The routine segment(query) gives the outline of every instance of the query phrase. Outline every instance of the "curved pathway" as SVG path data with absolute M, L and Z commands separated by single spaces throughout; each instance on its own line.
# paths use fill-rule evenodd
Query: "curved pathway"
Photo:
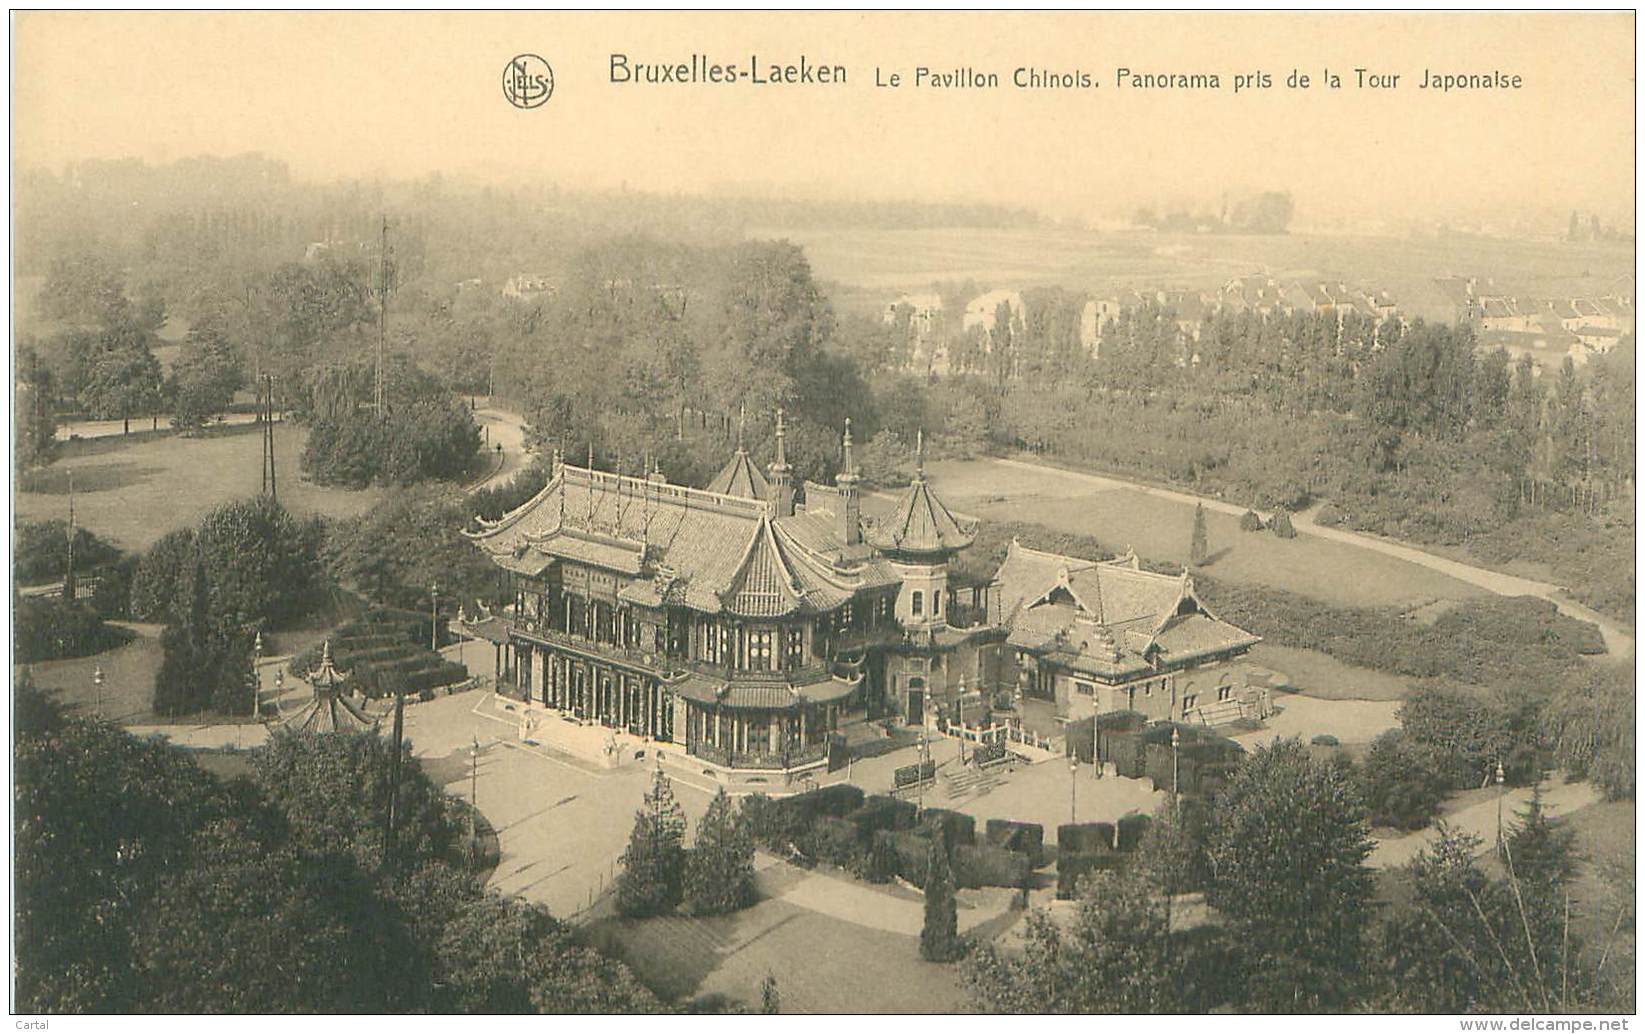
M 1634 645 L 1633 631 L 1571 599 L 1561 587 L 1467 564 L 1388 538 L 1315 524 L 1311 510 L 1292 514 L 1293 524 L 1298 532 L 1373 551 L 1436 571 L 1501 596 L 1529 595 L 1550 601 L 1563 614 L 1595 624 L 1600 630 L 1610 654 L 1619 661 L 1633 657 Z M 1013 459 L 998 459 L 990 461 L 1014 469 L 1072 479 L 1104 489 L 1124 489 L 1188 504 L 1200 504 L 1214 511 L 1241 517 L 1249 507 L 1221 500 L 1103 475 L 1095 475 Z

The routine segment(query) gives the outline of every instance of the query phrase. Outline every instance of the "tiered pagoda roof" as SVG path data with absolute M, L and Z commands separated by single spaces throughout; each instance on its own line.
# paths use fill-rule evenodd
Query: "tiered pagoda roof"
M 282 722 L 281 729 L 290 732 L 326 733 L 339 732 L 374 732 L 378 726 L 376 720 L 366 715 L 342 694 L 341 687 L 348 674 L 337 671 L 333 663 L 328 639 L 323 645 L 320 663 L 307 677 L 313 689 L 313 698 L 293 715 Z
M 705 613 L 774 616 L 834 609 L 861 590 L 895 586 L 899 579 L 886 562 L 866 546 L 845 544 L 839 533 L 839 522 L 826 513 L 800 510 L 790 516 L 775 516 L 767 501 L 603 472 L 562 463 L 543 490 L 516 510 L 469 535 L 503 568 L 537 577 L 558 559 L 578 561 L 634 577 L 619 597 L 643 606 L 683 605 Z

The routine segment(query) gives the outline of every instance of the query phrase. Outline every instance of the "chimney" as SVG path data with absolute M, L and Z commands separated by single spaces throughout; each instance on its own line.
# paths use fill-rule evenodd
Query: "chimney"
M 786 461 L 784 411 L 779 407 L 777 414 L 775 437 L 775 456 L 769 469 L 770 493 L 768 501 L 773 517 L 784 517 L 793 516 L 795 509 L 795 490 L 792 480 L 792 470 Z
M 841 469 L 836 479 L 840 502 L 837 517 L 839 538 L 844 545 L 853 546 L 862 542 L 859 485 L 860 479 L 853 459 L 851 427 L 850 418 L 846 418 L 843 440 L 843 456 Z

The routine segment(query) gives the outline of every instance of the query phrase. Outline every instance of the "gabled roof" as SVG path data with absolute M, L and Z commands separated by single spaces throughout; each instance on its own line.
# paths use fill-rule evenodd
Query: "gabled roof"
M 752 617 L 784 616 L 797 612 L 805 602 L 803 594 L 805 586 L 782 554 L 769 516 L 764 516 L 745 548 L 741 562 L 727 589 L 719 594 L 722 605 L 731 614 Z
M 1177 577 L 1139 570 L 1132 556 L 1097 562 L 1026 549 L 1013 541 L 997 576 L 1011 645 L 1072 669 L 1111 679 L 1126 678 L 1163 664 L 1188 663 L 1199 657 L 1242 650 L 1257 642 L 1258 638 L 1215 617 L 1198 599 L 1187 573 Z

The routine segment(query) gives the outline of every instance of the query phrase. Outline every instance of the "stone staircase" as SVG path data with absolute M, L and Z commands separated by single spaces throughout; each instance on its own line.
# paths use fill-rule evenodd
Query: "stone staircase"
M 1200 722 L 1207 726 L 1214 727 L 1227 725 L 1244 716 L 1244 706 L 1239 700 L 1228 700 L 1207 705 L 1196 709 L 1194 713 Z
M 957 802 L 984 796 L 1005 782 L 1002 776 L 1003 769 L 981 770 L 973 766 L 964 766 L 956 768 L 946 767 L 939 772 L 939 781 L 945 795 L 952 801 Z

